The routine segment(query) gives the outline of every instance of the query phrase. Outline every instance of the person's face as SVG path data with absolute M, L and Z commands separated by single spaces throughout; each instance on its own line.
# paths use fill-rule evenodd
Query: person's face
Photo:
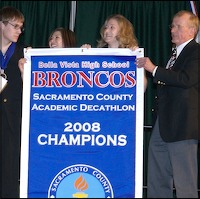
M 61 34 L 61 32 L 59 31 L 55 31 L 52 35 L 49 41 L 49 47 L 52 48 L 63 48 L 63 40 Z
M 194 28 L 191 27 L 189 23 L 189 16 L 186 14 L 180 17 L 175 17 L 173 20 L 171 27 L 171 31 L 172 43 L 175 43 L 177 47 L 178 46 L 183 43 L 194 37 Z
M 116 47 L 117 49 L 119 45 L 119 43 L 116 38 L 117 34 L 118 35 L 120 28 L 117 21 L 114 19 L 110 19 L 107 23 L 104 30 L 103 38 L 105 42 L 107 42 L 109 47 L 114 48 Z
M 22 33 L 23 29 L 23 22 L 15 20 L 8 20 L 10 21 L 2 22 L 1 23 L 1 28 L 2 40 L 7 40 L 9 42 L 17 42 L 21 33 Z

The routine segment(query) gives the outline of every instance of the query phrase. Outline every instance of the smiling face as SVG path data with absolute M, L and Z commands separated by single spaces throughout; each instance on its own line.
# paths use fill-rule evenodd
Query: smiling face
M 119 47 L 119 43 L 117 39 L 117 37 L 119 33 L 120 28 L 118 22 L 114 19 L 110 19 L 105 25 L 104 31 L 103 33 L 103 37 L 104 41 L 108 43 L 108 47 L 111 48 L 117 48 Z
M 63 48 L 64 47 L 63 42 L 62 36 L 60 31 L 55 31 L 51 36 L 49 40 L 49 47 L 52 48 Z

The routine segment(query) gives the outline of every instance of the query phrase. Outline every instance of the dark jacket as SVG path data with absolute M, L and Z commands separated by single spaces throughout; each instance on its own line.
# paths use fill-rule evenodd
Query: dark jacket
M 21 131 L 22 97 L 22 80 L 20 71 L 18 65 L 18 60 L 24 56 L 23 51 L 23 46 L 17 44 L 14 52 L 12 56 L 9 61 L 5 70 L 5 74 L 7 75 L 8 81 L 7 85 L 4 89 L 0 94 L 1 105 L 0 106 L 0 129 L 1 141 L 0 146 L 1 150 L 0 161 L 1 159 L 0 186 L 1 187 L 0 194 L 2 198 L 19 198 L 19 185 L 20 153 Z
M 200 132 L 198 128 L 198 116 L 199 111 L 198 102 L 200 90 L 199 89 L 199 82 L 200 52 L 200 44 L 196 43 L 196 41 L 192 40 L 187 44 L 181 52 L 171 70 L 167 70 L 164 68 L 158 67 L 154 78 L 154 82 L 158 84 L 158 88 L 157 92 L 158 96 L 158 111 L 160 134 L 164 141 L 168 142 L 172 142 L 190 139 L 194 139 L 198 140 L 200 137 Z
M 11 58 L 8 63 L 6 70 L 5 68 L 5 73 L 7 76 L 8 82 L 5 88 L 0 95 L 1 97 L 1 106 L 3 106 L 5 113 L 11 123 L 9 124 L 11 125 L 13 130 L 18 129 L 19 129 L 19 125 L 21 118 L 21 112 L 22 92 L 22 80 L 20 71 L 18 67 L 18 60 L 23 57 L 23 50 L 24 46 L 17 44 L 14 52 Z

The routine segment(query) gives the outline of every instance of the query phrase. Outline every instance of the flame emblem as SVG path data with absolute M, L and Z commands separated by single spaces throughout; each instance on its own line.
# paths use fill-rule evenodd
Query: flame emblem
M 77 190 L 82 191 L 86 190 L 88 188 L 88 184 L 85 179 L 84 180 L 81 174 L 80 177 L 75 181 L 74 185 Z
M 83 178 L 81 174 L 79 178 L 78 177 L 74 184 L 75 188 L 80 192 L 78 192 L 74 194 L 73 195 L 74 198 L 87 198 L 88 196 L 88 194 L 84 194 L 86 193 L 82 192 L 88 189 L 88 184 L 84 178 Z

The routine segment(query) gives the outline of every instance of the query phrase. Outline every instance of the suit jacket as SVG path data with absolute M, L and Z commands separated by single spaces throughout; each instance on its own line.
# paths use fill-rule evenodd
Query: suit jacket
M 10 197 L 18 198 L 19 194 L 18 192 L 19 186 L 19 182 L 20 156 L 21 131 L 21 119 L 22 87 L 22 80 L 20 71 L 18 65 L 18 60 L 23 57 L 23 46 L 17 44 L 14 52 L 9 61 L 5 70 L 8 79 L 8 83 L 4 89 L 0 94 L 1 105 L 0 106 L 0 138 L 1 136 L 0 149 L 1 147 L 0 154 L 1 167 L 0 176 L 0 184 L 1 188 L 0 193 L 3 197 L 10 193 Z
M 161 67 L 158 67 L 154 78 L 154 82 L 158 84 L 157 92 L 158 96 L 158 108 L 159 126 L 160 132 L 162 139 L 166 142 L 172 142 L 190 139 L 194 139 L 198 140 L 200 137 L 200 132 L 198 128 L 198 119 L 199 111 L 198 102 L 200 90 L 199 87 L 200 49 L 200 45 L 194 40 L 192 40 L 184 47 L 173 66 L 171 70 L 167 70 Z
M 12 56 L 9 61 L 5 70 L 5 74 L 7 75 L 8 81 L 7 85 L 6 86 L 0 95 L 1 103 L 1 113 L 3 117 L 7 117 L 10 126 L 15 133 L 16 129 L 18 133 L 21 122 L 21 112 L 22 92 L 22 80 L 20 71 L 18 67 L 18 60 L 23 57 L 23 48 L 25 47 L 17 43 L 16 46 L 15 50 Z

